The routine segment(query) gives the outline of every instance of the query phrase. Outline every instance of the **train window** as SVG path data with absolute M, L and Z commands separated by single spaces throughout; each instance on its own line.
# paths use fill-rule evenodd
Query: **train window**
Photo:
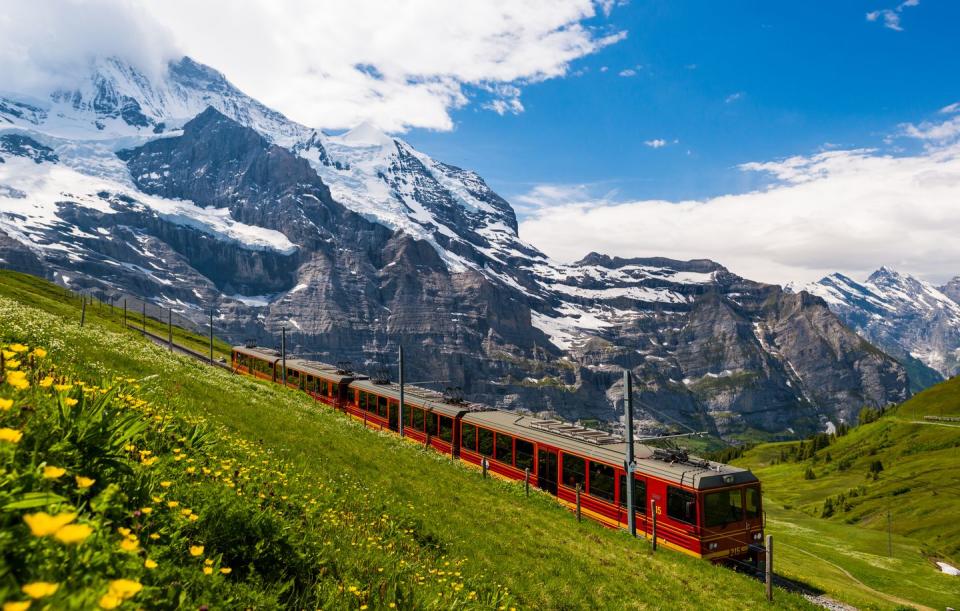
M 332 384 L 332 389 L 331 396 L 336 397 L 340 396 L 339 395 L 339 384 L 335 383 Z
M 530 469 L 531 473 L 534 471 L 534 446 L 532 442 L 517 438 L 515 441 L 515 464 L 518 469 Z
M 453 443 L 453 423 L 452 418 L 440 416 L 439 421 L 439 436 L 441 440 Z
M 321 396 L 328 396 L 328 384 L 325 380 L 321 380 L 319 386 L 319 394 L 321 394 Z
M 437 415 L 426 411 L 425 418 L 426 430 L 427 434 L 434 436 L 437 435 Z
M 635 511 L 644 515 L 647 504 L 646 499 L 646 482 L 640 479 L 634 478 L 634 496 L 633 503 Z M 625 475 L 619 476 L 619 502 L 620 506 L 625 508 L 627 504 L 626 479 Z
M 382 418 L 387 418 L 388 399 L 385 397 L 377 397 L 377 414 Z
M 710 493 L 704 496 L 704 525 L 708 527 L 716 527 L 743 520 L 743 502 L 741 489 L 737 488 Z
M 509 465 L 513 465 L 513 437 L 500 433 L 496 433 L 496 452 L 495 459 L 500 462 Z
M 358 404 L 361 410 L 367 410 L 367 393 L 364 391 L 359 391 L 359 395 Z
M 480 454 L 489 457 L 493 457 L 494 441 L 494 437 L 493 432 L 487 429 L 478 428 L 478 450 Z
M 572 488 L 578 485 L 583 486 L 585 482 L 586 463 L 585 459 L 571 454 L 562 453 L 562 483 Z
M 404 404 L 403 410 L 403 414 L 402 414 L 405 427 L 412 427 L 412 416 L 413 408 L 406 404 Z M 399 410 L 399 404 L 398 407 Z
M 598 462 L 590 461 L 589 495 L 611 502 L 614 502 L 615 472 L 613 467 Z
M 749 487 L 744 490 L 745 496 L 745 511 L 747 519 L 752 519 L 759 518 L 761 514 L 760 493 L 759 489 L 756 487 Z
M 472 451 L 476 451 L 476 442 L 477 430 L 474 425 L 463 423 L 461 426 L 461 447 Z
M 669 517 L 675 520 L 691 524 L 695 524 L 697 520 L 695 495 L 691 492 L 670 486 L 668 486 L 667 495 L 667 513 Z
M 418 431 L 422 432 L 424 429 L 424 410 L 417 408 L 411 408 L 412 417 L 413 421 L 413 428 Z

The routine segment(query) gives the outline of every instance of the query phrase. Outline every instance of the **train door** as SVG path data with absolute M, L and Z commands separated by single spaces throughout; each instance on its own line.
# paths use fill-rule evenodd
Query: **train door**
M 388 421 L 389 429 L 393 431 L 398 431 L 398 409 L 399 407 L 397 402 L 390 400 L 389 403 Z
M 555 495 L 557 494 L 558 454 L 556 451 L 539 448 L 537 458 L 537 481 L 539 488 Z

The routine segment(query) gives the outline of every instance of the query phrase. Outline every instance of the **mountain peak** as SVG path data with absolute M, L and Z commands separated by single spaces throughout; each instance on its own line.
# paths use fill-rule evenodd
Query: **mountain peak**
M 385 133 L 373 124 L 368 121 L 364 121 L 352 129 L 341 135 L 339 139 L 342 143 L 354 146 L 379 146 L 381 147 L 394 145 L 394 139 Z

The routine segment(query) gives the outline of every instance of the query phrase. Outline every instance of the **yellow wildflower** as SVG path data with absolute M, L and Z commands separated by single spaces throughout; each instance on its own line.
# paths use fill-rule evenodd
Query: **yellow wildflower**
M 101 597 L 99 601 L 99 606 L 103 609 L 111 610 L 116 608 L 123 602 L 122 599 L 112 594 L 108 593 Z
M 2 611 L 26 611 L 32 605 L 32 601 L 29 600 L 25 601 L 15 601 L 7 602 L 3 604 Z
M 43 477 L 46 479 L 57 479 L 61 477 L 66 473 L 66 469 L 60 467 L 52 466 L 44 466 L 43 473 Z
M 179 504 L 179 502 L 177 501 L 168 501 L 167 504 L 169 508 L 176 508 Z
M 20 390 L 24 390 L 30 387 L 29 381 L 26 378 L 26 374 L 20 371 L 10 371 L 7 376 L 7 383 L 16 389 Z
M 190 554 L 195 557 L 203 554 L 204 550 L 204 546 L 200 545 L 199 546 L 195 545 L 190 547 Z
M 22 591 L 33 599 L 38 599 L 53 595 L 57 590 L 60 584 L 40 581 L 24 585 L 21 589 Z
M 172 482 L 170 481 L 165 480 L 160 482 L 160 486 L 166 488 L 170 487 L 172 484 Z
M 138 581 L 124 579 L 110 581 L 108 593 L 125 600 L 131 598 L 141 591 L 143 586 Z
M 194 474 L 196 470 L 196 468 L 191 466 L 186 468 L 186 473 L 190 474 Z M 1 404 L 0 404 L 1 407 L 3 405 Z
M 151 570 L 157 568 L 158 565 L 154 560 L 147 558 L 144 564 L 144 567 Z
M 136 552 L 139 547 L 139 542 L 135 539 L 126 538 L 120 542 L 120 547 L 123 551 L 130 552 Z
M 214 560 L 209 558 L 204 560 L 204 564 L 208 566 L 209 566 L 213 565 L 214 561 L 212 561 Z
M 28 347 L 22 344 L 16 343 L 8 346 L 9 350 L 13 351 L 15 353 L 20 353 L 28 351 Z
M 54 380 L 52 376 L 45 376 L 38 384 L 43 388 L 50 388 L 53 384 Z
M 76 405 L 77 405 L 78 401 L 77 399 L 71 398 L 69 397 L 64 399 L 64 404 L 68 407 L 72 407 Z
M 54 389 L 58 392 L 62 392 L 67 391 L 73 388 L 73 384 L 56 384 L 55 386 L 54 384 Z
M 83 476 L 75 476 L 75 480 L 78 488 L 83 489 L 90 488 L 96 481 L 95 479 Z
M 14 370 L 19 368 L 21 364 L 21 360 L 13 359 L 5 362 L 6 369 Z
M 13 404 L 13 399 L 0 399 L 0 411 L 6 411 L 12 408 Z
M 82 524 L 64 526 L 55 533 L 54 537 L 59 541 L 66 544 L 78 544 L 85 540 L 92 532 L 92 527 Z
M 18 430 L 6 427 L 0 429 L 0 441 L 5 442 L 16 444 L 21 440 L 23 433 Z
M 199 518 L 200 517 L 196 514 L 191 514 L 188 519 L 191 521 L 197 521 Z
M 39 537 L 51 535 L 58 531 L 75 520 L 78 514 L 74 513 L 62 513 L 52 516 L 43 511 L 24 515 L 23 519 L 30 529 L 32 534 Z
M 46 350 L 45 349 L 40 347 L 36 347 L 33 351 L 33 355 L 38 358 L 45 358 L 48 354 Z
M 141 460 L 141 464 L 145 466 L 150 466 L 158 461 L 158 457 L 154 456 L 155 457 L 145 457 Z
M 7 360 L 14 358 L 17 354 L 13 352 L 8 350 L 4 350 L 2 351 L 3 357 L 6 361 Z
M 232 569 L 228 567 L 224 567 L 220 569 L 220 573 L 224 574 L 225 575 L 230 574 L 232 571 Z
M 213 573 L 213 571 L 212 567 L 206 566 L 204 567 L 203 568 L 203 572 L 205 575 L 209 575 Z
M 148 515 L 153 512 L 153 508 L 148 506 L 144 506 L 140 510 L 142 514 Z
M 159 539 L 160 537 L 161 536 L 157 533 L 151 533 L 149 536 L 150 539 L 155 540 Z

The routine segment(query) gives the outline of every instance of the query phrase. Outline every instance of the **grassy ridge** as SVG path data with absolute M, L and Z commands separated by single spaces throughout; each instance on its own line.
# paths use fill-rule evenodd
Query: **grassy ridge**
M 319 407 L 296 392 L 210 368 L 150 344 L 108 318 L 89 316 L 85 329 L 78 329 L 76 305 L 65 301 L 54 287 L 35 279 L 0 272 L 0 341 L 46 346 L 55 365 L 75 378 L 105 387 L 115 377 L 147 379 L 135 395 L 183 427 L 202 425 L 208 450 L 175 441 L 189 436 L 182 430 L 163 443 L 147 431 L 142 444 L 155 443 L 160 470 L 120 504 L 118 520 L 129 520 L 159 476 L 185 495 L 180 499 L 200 516 L 170 548 L 156 550 L 187 603 L 217 601 L 223 596 L 244 604 L 362 608 L 412 607 L 417 608 L 767 608 L 760 582 L 665 549 L 652 555 L 644 544 L 589 522 L 579 523 L 551 499 L 537 493 L 526 499 L 520 485 L 484 479 L 471 469 L 388 435 L 375 433 L 335 412 Z M 132 601 L 169 606 L 173 599 L 154 598 L 169 582 L 117 547 L 119 538 L 114 523 L 97 525 L 107 547 L 126 564 L 75 567 L 101 596 L 109 591 L 109 580 L 126 576 L 145 585 Z M 254 483 L 230 478 L 243 495 L 219 478 L 188 477 L 173 453 L 175 446 L 212 470 L 225 458 L 252 469 L 257 458 L 269 462 L 250 476 Z M 55 562 L 38 575 L 29 563 L 9 564 L 0 579 L 7 596 L 29 580 L 65 581 L 64 566 Z M 267 527 L 251 536 L 242 562 L 230 556 L 239 524 L 255 523 L 262 512 L 270 516 Z M 236 572 L 206 576 L 195 558 L 184 552 L 186 542 L 204 542 L 203 556 Z M 778 591 L 777 607 L 810 608 L 801 597 Z M 23 536 L 20 509 L 2 527 Z M 273 551 L 260 568 L 256 565 L 259 538 Z M 241 504 L 235 513 L 216 509 L 228 502 Z M 30 421 L 19 425 L 30 439 Z M 223 590 L 208 589 L 210 576 Z
M 891 599 L 871 590 L 931 607 L 955 606 L 960 599 L 960 579 L 939 573 L 932 560 L 945 560 L 960 566 L 960 431 L 960 427 L 925 421 L 924 416 L 960 416 L 960 378 L 954 378 L 924 391 L 873 422 L 855 428 L 799 462 L 792 457 L 799 447 L 799 442 L 765 444 L 749 450 L 735 463 L 752 468 L 763 483 L 770 531 L 782 540 L 780 570 L 834 593 L 842 593 L 857 604 L 891 604 Z

